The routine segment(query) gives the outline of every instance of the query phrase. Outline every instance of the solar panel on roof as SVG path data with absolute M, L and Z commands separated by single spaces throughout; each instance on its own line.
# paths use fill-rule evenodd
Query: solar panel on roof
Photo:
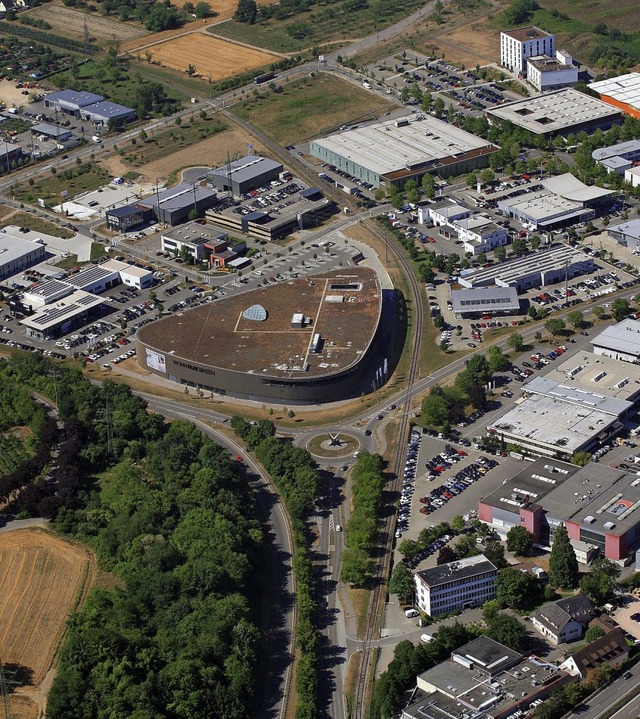
M 265 321 L 267 318 L 267 313 L 265 309 L 261 304 L 255 304 L 243 311 L 242 316 L 246 319 L 256 321 Z

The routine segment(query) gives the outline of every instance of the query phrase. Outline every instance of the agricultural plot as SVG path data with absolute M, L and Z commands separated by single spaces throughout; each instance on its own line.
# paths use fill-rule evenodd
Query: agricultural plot
M 0 655 L 4 664 L 18 664 L 31 674 L 29 686 L 17 689 L 18 697 L 11 697 L 11 708 L 21 693 L 35 694 L 34 689 L 42 683 L 50 667 L 64 631 L 66 621 L 75 606 L 92 574 L 89 570 L 94 563 L 86 550 L 39 529 L 26 529 L 0 534 Z
M 190 66 L 195 67 L 195 74 L 214 82 L 232 76 L 269 65 L 280 58 L 273 54 L 260 50 L 240 45 L 201 33 L 191 33 L 154 45 L 148 49 L 153 60 L 176 70 L 186 72 Z

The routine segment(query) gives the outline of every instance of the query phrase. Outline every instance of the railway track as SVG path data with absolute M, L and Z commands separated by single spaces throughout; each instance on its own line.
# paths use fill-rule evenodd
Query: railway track
M 422 337 L 422 329 L 425 317 L 424 294 L 413 270 L 411 263 L 400 244 L 375 222 L 370 219 L 364 219 L 364 226 L 387 246 L 392 261 L 401 267 L 413 294 L 412 345 L 408 361 L 404 406 L 390 468 L 394 477 L 388 490 L 398 493 L 404 458 L 404 451 L 408 438 L 410 411 L 413 384 L 419 377 L 419 365 Z M 353 708 L 350 719 L 363 719 L 367 716 L 370 697 L 369 675 L 372 668 L 372 641 L 379 632 L 380 622 L 386 594 L 386 581 L 391 561 L 391 548 L 395 530 L 395 514 L 386 519 L 381 531 L 382 541 L 387 550 L 377 565 L 369 609 L 369 619 L 364 637 Z M 274 158 L 278 158 L 298 176 L 311 185 L 317 184 L 317 175 L 295 156 L 283 151 L 277 143 L 249 123 L 226 110 L 220 111 L 229 122 L 236 124 L 257 138 L 269 151 Z M 353 201 L 349 196 L 331 185 L 322 188 L 325 195 L 335 201 L 339 206 L 350 205 L 355 209 Z
M 382 531 L 383 543 L 387 550 L 377 566 L 369 609 L 369 618 L 363 643 L 353 708 L 351 719 L 365 719 L 368 715 L 371 687 L 369 680 L 372 669 L 372 651 L 371 642 L 378 633 L 386 594 L 386 578 L 389 572 L 391 561 L 391 550 L 395 529 L 395 513 L 386 519 Z M 402 268 L 411 288 L 413 295 L 414 316 L 412 321 L 413 331 L 412 343 L 407 372 L 404 406 L 391 465 L 394 478 L 389 489 L 396 494 L 399 490 L 400 478 L 402 474 L 405 447 L 408 439 L 412 387 L 419 374 L 419 365 L 424 317 L 424 300 L 421 286 L 414 273 L 410 262 L 394 238 L 391 245 L 392 252 Z M 371 222 L 366 222 L 370 230 L 386 242 L 383 229 Z

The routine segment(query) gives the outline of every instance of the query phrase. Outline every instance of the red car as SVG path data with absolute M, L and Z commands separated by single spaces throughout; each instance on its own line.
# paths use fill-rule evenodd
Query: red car
M 239 455 L 236 455 L 235 457 L 235 461 L 238 462 L 242 463 L 243 462 L 243 458 Z

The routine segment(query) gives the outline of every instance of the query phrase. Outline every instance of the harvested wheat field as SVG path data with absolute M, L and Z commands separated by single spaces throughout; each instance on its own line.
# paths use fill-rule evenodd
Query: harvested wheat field
M 192 33 L 154 45 L 148 49 L 153 60 L 159 61 L 161 64 L 183 72 L 187 70 L 190 65 L 195 66 L 195 75 L 210 79 L 214 82 L 234 75 L 268 65 L 281 58 L 277 55 L 200 33 Z
M 18 718 L 35 716 L 41 708 L 51 676 L 47 677 L 64 631 L 67 619 L 86 589 L 93 575 L 94 561 L 89 551 L 65 541 L 44 530 L 33 528 L 0 533 L 0 657 L 4 665 L 18 665 L 32 672 L 28 684 L 17 688 L 11 700 L 11 710 Z M 4 719 L 4 711 L 0 706 L 0 719 Z

